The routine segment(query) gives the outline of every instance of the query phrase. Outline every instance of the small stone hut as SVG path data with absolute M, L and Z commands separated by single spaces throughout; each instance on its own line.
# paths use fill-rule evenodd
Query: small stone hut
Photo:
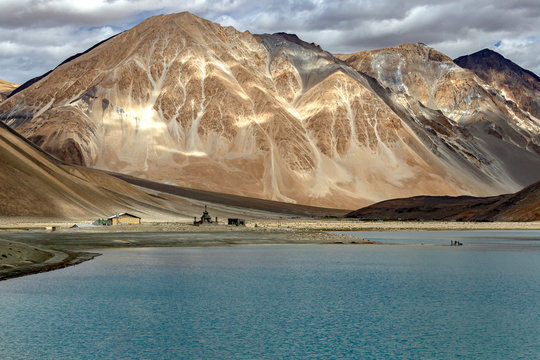
M 140 224 L 141 222 L 141 218 L 131 214 L 127 213 L 118 213 L 115 215 L 107 218 L 106 221 L 108 225 L 130 224 Z

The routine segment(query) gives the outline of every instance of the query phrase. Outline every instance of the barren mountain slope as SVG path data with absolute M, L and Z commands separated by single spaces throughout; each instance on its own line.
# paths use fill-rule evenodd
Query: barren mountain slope
M 0 80 L 0 102 L 6 99 L 9 94 L 19 86 L 20 85 L 12 83 L 2 80 Z
M 208 205 L 214 215 L 221 217 L 240 216 L 251 218 L 267 218 L 289 216 L 308 216 L 343 215 L 347 211 L 304 206 L 180 188 L 146 181 L 130 177 L 104 173 L 103 171 L 76 166 L 64 165 L 35 146 L 4 124 L 0 123 L 0 217 L 4 221 L 11 218 L 18 222 L 22 218 L 33 221 L 39 218 L 45 220 L 81 220 L 88 221 L 98 217 L 110 216 L 118 212 L 128 211 L 143 217 L 143 221 L 162 220 L 184 220 L 200 214 L 204 205 Z
M 54 219 L 80 219 L 86 217 L 90 220 L 94 217 L 109 215 L 119 211 L 132 211 L 138 214 L 159 213 L 168 213 L 162 209 L 163 203 L 158 202 L 142 191 L 116 178 L 91 169 L 77 168 L 62 165 L 56 160 L 32 145 L 12 130 L 0 123 L 0 216 L 40 217 Z
M 487 195 L 516 190 L 540 177 L 540 157 L 529 149 L 537 139 L 530 135 L 537 127 L 521 135 L 501 117 L 502 126 L 512 128 L 498 137 L 455 121 L 405 94 L 386 89 L 376 81 L 312 44 L 308 44 L 290 34 L 254 35 L 207 21 L 187 13 L 154 17 L 102 43 L 91 50 L 59 66 L 46 76 L 0 104 L 0 118 L 47 151 L 66 161 L 187 187 L 283 201 L 340 208 L 351 208 L 388 198 L 421 194 L 463 194 Z M 494 94 L 477 101 L 489 103 Z
M 462 67 L 473 71 L 479 77 L 487 83 L 498 90 L 507 99 L 513 102 L 540 121 L 540 78 L 535 74 L 520 67 L 496 52 L 488 49 L 485 49 L 470 55 L 460 57 L 454 60 L 456 64 Z
M 465 196 L 453 197 L 422 196 L 407 198 L 393 199 L 374 204 L 347 214 L 346 217 L 363 219 L 404 220 L 447 220 L 470 221 L 540 221 L 540 181 L 516 193 L 483 198 Z

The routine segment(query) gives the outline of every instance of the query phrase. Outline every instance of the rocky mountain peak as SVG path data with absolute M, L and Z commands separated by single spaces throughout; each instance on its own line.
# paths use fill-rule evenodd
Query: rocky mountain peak
M 540 78 L 532 72 L 523 68 L 496 52 L 489 49 L 484 49 L 475 53 L 457 58 L 454 61 L 457 65 L 470 70 L 487 83 L 498 90 L 505 99 L 513 102 L 540 122 Z
M 390 48 L 382 49 L 380 50 L 394 51 L 398 51 L 410 57 L 413 62 L 414 60 L 423 61 L 451 62 L 453 60 L 444 54 L 434 49 L 423 43 L 419 42 L 420 43 L 407 43 Z
M 512 71 L 522 76 L 529 76 L 540 83 L 540 78 L 534 73 L 521 67 L 497 52 L 486 48 L 472 54 L 456 58 L 454 62 L 461 67 L 470 69 L 476 66 L 481 66 L 496 69 L 499 71 Z
M 256 35 L 261 38 L 268 39 L 273 38 L 274 41 L 278 41 L 277 39 L 281 38 L 287 42 L 296 44 L 307 49 L 324 52 L 324 51 L 318 44 L 305 42 L 299 38 L 296 34 L 293 34 L 282 32 L 271 34 L 262 34 Z

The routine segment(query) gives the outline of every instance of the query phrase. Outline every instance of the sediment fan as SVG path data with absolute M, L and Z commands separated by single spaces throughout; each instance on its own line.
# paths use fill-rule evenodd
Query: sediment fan
M 67 61 L 0 104 L 0 118 L 43 149 L 68 163 L 83 165 L 190 188 L 303 204 L 341 208 L 355 208 L 385 199 L 423 194 L 438 195 L 492 195 L 516 191 L 540 178 L 540 126 L 535 114 L 526 110 L 469 70 L 461 68 L 444 55 L 422 44 L 409 44 L 382 50 L 335 56 L 290 34 L 256 35 L 221 26 L 187 13 L 153 17 Z

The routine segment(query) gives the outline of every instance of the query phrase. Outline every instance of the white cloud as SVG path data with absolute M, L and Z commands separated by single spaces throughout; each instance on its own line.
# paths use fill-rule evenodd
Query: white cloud
M 0 30 L 0 79 L 21 83 L 33 77 L 38 76 L 55 67 L 65 59 L 92 46 L 102 40 L 114 35 L 117 31 L 110 27 L 86 28 L 80 28 L 70 25 L 55 27 L 34 29 L 27 31 L 12 28 Z
M 253 33 L 285 31 L 295 33 L 304 40 L 318 43 L 326 50 L 343 53 L 392 46 L 407 42 L 423 42 L 454 58 L 486 48 L 492 48 L 525 68 L 540 74 L 540 45 L 538 41 L 540 25 L 540 4 L 536 1 L 477 0 L 473 3 L 467 0 L 444 1 L 440 0 L 337 0 L 333 1 L 313 0 L 269 0 L 262 2 L 243 0 L 220 0 L 216 1 L 196 0 L 185 2 L 165 0 L 0 0 L 0 79 L 21 82 L 50 70 L 66 58 L 89 47 L 113 34 L 132 27 L 146 17 L 157 14 L 187 11 L 227 26 L 233 26 L 241 31 L 249 30 Z M 498 48 L 493 47 L 497 41 L 502 41 Z
M 490 48 L 517 63 L 521 66 L 534 72 L 538 75 L 540 72 L 540 68 L 538 65 L 538 59 L 540 59 L 540 37 L 532 35 L 521 38 L 507 39 L 501 39 L 498 47 L 494 46 L 490 46 Z

